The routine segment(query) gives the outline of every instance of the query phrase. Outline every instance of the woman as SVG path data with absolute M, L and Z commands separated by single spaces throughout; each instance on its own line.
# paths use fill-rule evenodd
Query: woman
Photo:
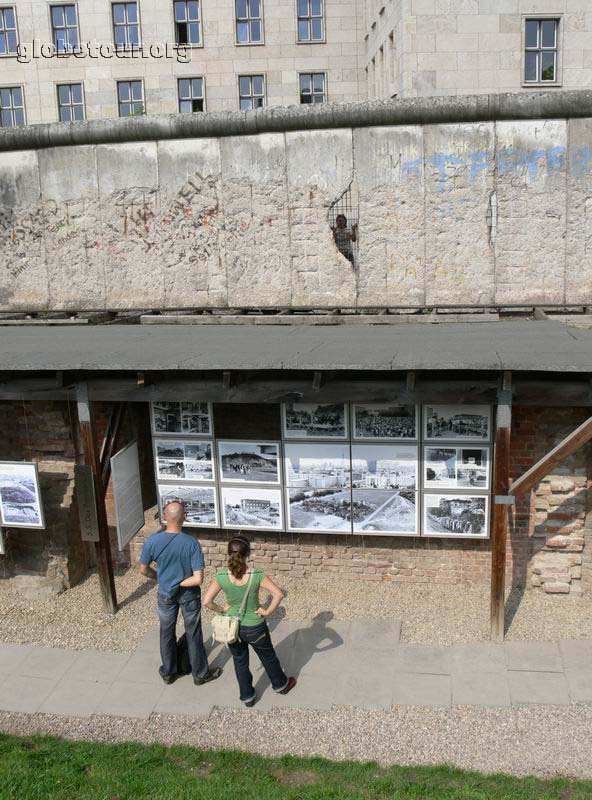
M 256 698 L 252 675 L 249 669 L 249 644 L 253 647 L 267 673 L 273 688 L 278 694 L 287 694 L 296 684 L 296 679 L 285 675 L 275 652 L 265 618 L 271 615 L 279 605 L 284 596 L 282 590 L 260 569 L 249 569 L 247 562 L 250 552 L 250 546 L 248 540 L 240 535 L 228 541 L 228 569 L 219 571 L 206 592 L 203 603 L 207 608 L 217 613 L 239 616 L 240 608 L 248 585 L 248 594 L 245 611 L 240 620 L 240 637 L 238 641 L 229 645 L 232 655 L 240 692 L 240 700 L 249 708 L 255 704 Z M 259 606 L 259 587 L 268 591 L 272 597 L 271 604 L 266 608 Z M 226 601 L 222 607 L 213 602 L 221 590 L 224 594 Z

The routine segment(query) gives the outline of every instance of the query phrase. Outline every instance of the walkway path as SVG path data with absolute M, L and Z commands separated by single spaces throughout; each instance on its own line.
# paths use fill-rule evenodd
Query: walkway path
M 386 709 L 394 705 L 416 705 L 442 707 L 461 705 L 505 706 L 525 704 L 568 705 L 574 703 L 592 703 L 592 641 L 528 642 L 514 641 L 499 645 L 484 643 L 439 647 L 400 643 L 400 622 L 387 623 L 368 620 L 340 622 L 318 618 L 307 623 L 281 621 L 272 634 L 286 672 L 298 676 L 298 686 L 288 697 L 274 694 L 255 656 L 252 664 L 259 700 L 255 708 L 263 712 L 277 706 L 329 710 L 333 704 Z M 154 628 L 146 635 L 133 654 L 67 650 L 0 643 L 0 711 L 56 714 L 87 718 L 94 714 L 146 719 L 153 713 L 208 716 L 214 707 L 241 708 L 230 655 L 226 646 L 216 645 L 210 651 L 210 665 L 224 667 L 223 676 L 212 684 L 196 688 L 190 676 L 180 678 L 172 686 L 165 686 L 159 676 L 158 629 Z

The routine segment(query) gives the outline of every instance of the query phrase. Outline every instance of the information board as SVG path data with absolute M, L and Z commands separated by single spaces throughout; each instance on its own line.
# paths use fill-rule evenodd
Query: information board
M 115 505 L 118 540 L 119 549 L 123 550 L 134 536 L 144 526 L 144 512 L 142 498 L 140 468 L 137 442 L 134 441 L 114 455 L 111 459 L 112 482 Z

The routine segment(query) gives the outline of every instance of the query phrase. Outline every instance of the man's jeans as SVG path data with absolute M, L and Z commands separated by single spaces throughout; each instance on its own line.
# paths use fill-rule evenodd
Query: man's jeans
M 264 620 L 261 624 L 251 627 L 240 626 L 240 640 L 229 645 L 232 654 L 236 676 L 239 684 L 240 696 L 241 701 L 246 702 L 254 699 L 256 695 L 253 685 L 253 679 L 249 667 L 249 643 L 258 656 L 270 680 L 274 691 L 279 692 L 286 688 L 288 680 L 281 666 L 274 649 L 266 622 Z
M 184 620 L 189 658 L 194 678 L 203 678 L 209 673 L 208 664 L 203 639 L 201 623 L 201 591 L 193 588 L 180 588 L 177 594 L 171 598 L 158 594 L 157 606 L 160 623 L 160 650 L 162 661 L 161 673 L 164 677 L 175 676 L 177 672 L 177 651 L 176 624 L 180 607 Z

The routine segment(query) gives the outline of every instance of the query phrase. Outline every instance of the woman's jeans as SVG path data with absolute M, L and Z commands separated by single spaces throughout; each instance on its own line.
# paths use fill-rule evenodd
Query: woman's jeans
M 163 677 L 175 676 L 177 672 L 177 649 L 176 626 L 179 610 L 182 612 L 186 634 L 189 658 L 194 678 L 204 678 L 208 673 L 209 669 L 203 639 L 201 623 L 201 593 L 199 589 L 191 588 L 180 588 L 173 597 L 168 597 L 159 593 L 157 599 L 157 607 L 160 624 L 160 650 L 162 661 L 160 672 Z
M 249 645 L 251 645 L 258 656 L 270 680 L 274 691 L 279 692 L 286 688 L 288 680 L 281 666 L 274 649 L 266 622 L 262 621 L 259 625 L 251 627 L 240 626 L 240 640 L 229 645 L 233 658 L 235 672 L 239 685 L 241 701 L 246 702 L 254 699 L 256 695 L 253 685 L 253 678 L 249 668 Z

